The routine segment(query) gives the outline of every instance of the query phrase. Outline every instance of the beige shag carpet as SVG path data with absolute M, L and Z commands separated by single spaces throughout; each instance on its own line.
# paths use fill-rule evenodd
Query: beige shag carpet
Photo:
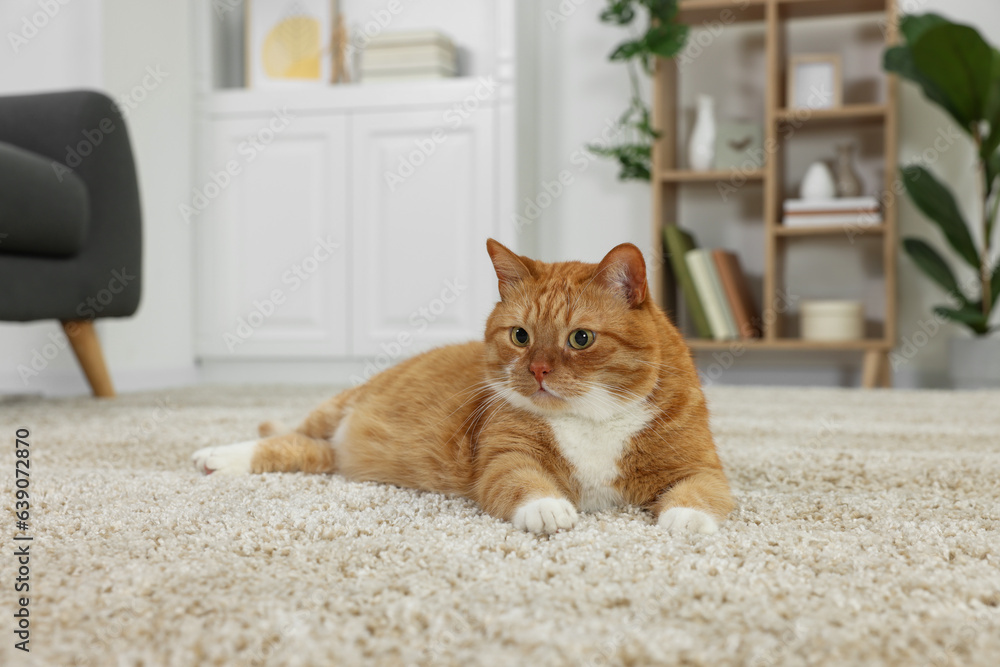
M 470 501 L 338 478 L 285 474 L 239 478 L 196 475 L 188 456 L 201 446 L 247 439 L 264 417 L 295 423 L 329 391 L 315 388 L 192 389 L 114 399 L 0 401 L 4 465 L 5 544 L 0 564 L 0 664 L 7 665 L 701 665 L 1000 665 L 1000 393 L 876 392 L 817 389 L 716 388 L 709 391 L 718 444 L 739 501 L 738 509 L 716 535 L 670 539 L 640 510 L 585 514 L 575 531 L 537 538 L 482 514 Z M 30 655 L 14 650 L 13 439 L 17 427 L 30 428 L 32 505 Z

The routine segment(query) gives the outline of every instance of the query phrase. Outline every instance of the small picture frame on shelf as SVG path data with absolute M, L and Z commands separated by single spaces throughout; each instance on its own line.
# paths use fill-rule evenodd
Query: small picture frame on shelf
M 788 66 L 787 105 L 788 109 L 808 109 L 817 110 L 837 108 L 842 105 L 842 67 L 840 54 L 813 54 L 792 56 Z
M 715 151 L 715 168 L 719 170 L 755 170 L 763 167 L 765 154 L 763 148 L 763 127 L 757 123 L 738 121 L 721 121 L 718 126 Z
M 333 64 L 331 45 L 336 13 L 335 0 L 245 0 L 246 86 L 250 88 L 282 87 L 308 85 L 326 85 L 331 81 Z

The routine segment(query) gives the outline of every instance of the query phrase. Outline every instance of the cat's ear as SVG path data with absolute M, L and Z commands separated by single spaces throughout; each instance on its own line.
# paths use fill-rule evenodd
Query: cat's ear
M 498 278 L 501 294 L 509 287 L 526 279 L 532 275 L 529 266 L 530 260 L 519 256 L 491 237 L 487 242 L 487 248 Z
M 647 297 L 648 293 L 645 262 L 641 252 L 634 244 L 626 243 L 613 248 L 602 260 L 597 271 L 597 276 L 608 288 L 617 293 L 628 302 L 630 306 L 635 307 L 643 303 Z

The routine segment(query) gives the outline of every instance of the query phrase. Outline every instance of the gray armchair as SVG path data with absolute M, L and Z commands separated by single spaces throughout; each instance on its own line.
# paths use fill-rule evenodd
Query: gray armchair
M 141 213 L 135 166 L 124 119 L 111 98 L 96 92 L 78 91 L 0 98 L 0 321 L 60 320 L 95 395 L 115 395 L 92 322 L 96 317 L 130 317 L 138 308 L 141 290 Z

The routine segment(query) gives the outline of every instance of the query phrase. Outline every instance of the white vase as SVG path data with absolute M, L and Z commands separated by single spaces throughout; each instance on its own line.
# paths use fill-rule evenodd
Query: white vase
M 693 132 L 690 139 L 688 154 L 689 168 L 695 171 L 707 171 L 712 169 L 715 159 L 715 149 L 717 129 L 716 124 L 714 99 L 707 95 L 699 95 L 697 103 L 697 114 Z
M 800 196 L 802 200 L 824 200 L 836 198 L 836 185 L 835 180 L 828 166 L 823 162 L 815 162 L 808 169 L 802 181 Z

